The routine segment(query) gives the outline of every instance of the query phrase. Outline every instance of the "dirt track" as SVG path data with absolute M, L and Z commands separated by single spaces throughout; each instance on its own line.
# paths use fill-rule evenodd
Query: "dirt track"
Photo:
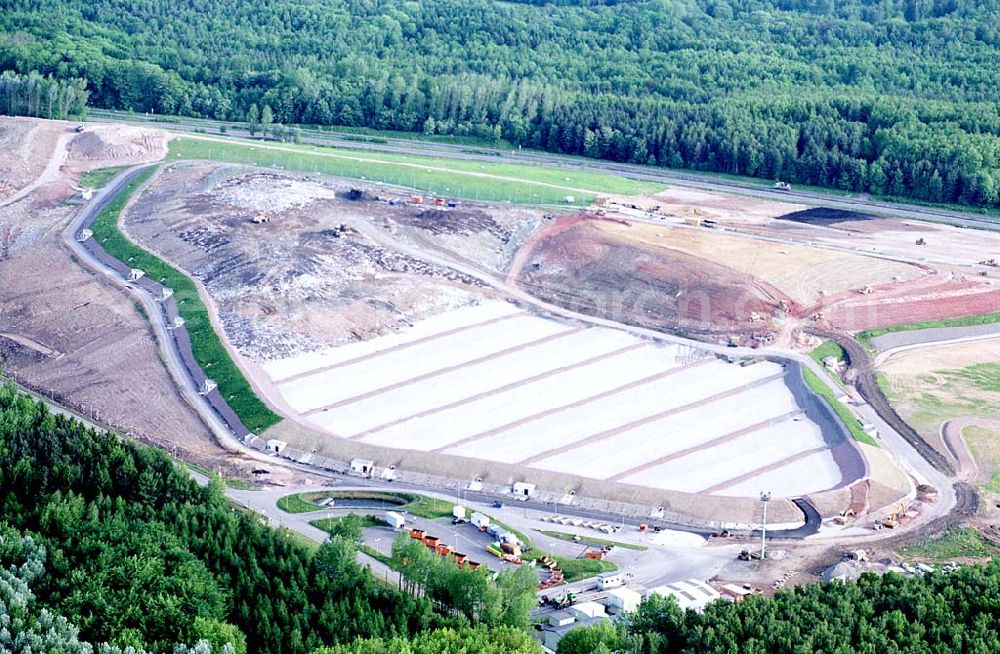
M 808 332 L 834 341 L 842 347 L 847 357 L 848 369 L 847 376 L 852 379 L 860 395 L 876 412 L 882 419 L 890 425 L 936 469 L 949 476 L 955 476 L 955 469 L 951 462 L 933 447 L 905 421 L 891 405 L 877 382 L 876 374 L 871 358 L 861 345 L 851 337 L 838 333 L 812 329 Z

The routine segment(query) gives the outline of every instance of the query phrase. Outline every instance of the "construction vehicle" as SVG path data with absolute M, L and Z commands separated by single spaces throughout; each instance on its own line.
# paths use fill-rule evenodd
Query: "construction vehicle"
M 774 183 L 772 189 L 780 191 L 791 191 L 792 187 L 790 183 L 779 181 Z
M 506 553 L 512 555 L 516 557 L 520 557 L 522 552 L 519 545 L 515 543 L 505 542 L 500 542 L 500 548 Z
M 76 133 L 82 133 L 85 129 L 84 125 L 80 124 L 81 125 L 76 125 L 72 130 Z
M 871 285 L 865 285 L 860 289 L 860 293 L 865 295 L 873 293 L 874 289 Z
M 881 526 L 886 528 L 893 529 L 899 525 L 899 519 L 905 515 L 905 508 L 901 502 L 896 510 L 880 522 Z
M 1000 261 L 995 258 L 991 258 L 986 260 L 980 261 L 978 264 L 991 267 L 1000 267 Z
M 855 516 L 856 512 L 852 509 L 848 509 L 840 512 L 834 519 L 835 523 L 839 525 L 846 525 L 849 519 Z
M 571 592 L 569 592 L 556 596 L 544 596 L 540 599 L 547 605 L 551 606 L 557 610 L 561 610 L 567 608 L 573 604 L 576 598 L 575 594 Z
M 927 244 L 925 239 L 921 237 L 922 238 L 918 238 L 915 242 L 915 245 L 919 246 L 923 246 Z
M 744 561 L 751 561 L 760 559 L 760 553 L 756 551 L 752 551 L 747 549 L 743 549 L 738 556 L 738 559 Z

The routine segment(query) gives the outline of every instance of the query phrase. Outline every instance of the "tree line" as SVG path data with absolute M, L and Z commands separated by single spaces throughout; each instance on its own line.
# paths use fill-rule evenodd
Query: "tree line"
M 139 4 L 125 0 L 10 0 L 0 20 L 0 69 L 85 79 L 96 106 L 255 123 L 252 107 L 273 109 L 274 125 L 332 125 L 477 137 L 551 151 L 618 161 L 750 176 L 930 201 L 996 207 L 1000 202 L 1000 1 L 992 0 L 658 0 L 631 2 L 574 1 L 505 3 L 466 0 L 414 3 L 401 0 L 289 0 L 263 4 L 249 0 L 152 0 Z
M 673 599 L 651 598 L 630 618 L 614 626 L 607 624 L 572 631 L 559 643 L 558 654 L 632 653 L 636 654 L 804 654 L 985 654 L 1000 651 L 1000 614 L 997 610 L 997 600 L 1000 596 L 1000 561 L 994 560 L 986 566 L 964 566 L 951 573 L 935 573 L 909 579 L 893 573 L 882 575 L 866 573 L 856 582 L 813 583 L 777 593 L 773 598 L 751 597 L 738 604 L 717 600 L 702 613 L 681 610 Z
M 83 113 L 87 103 L 88 93 L 85 80 L 79 78 L 63 80 L 41 75 L 35 71 L 23 76 L 8 70 L 0 74 L 0 111 L 10 116 L 27 116 L 51 119 L 63 119 Z
M 152 654 L 173 653 L 179 642 L 220 652 L 229 643 L 233 654 L 306 654 L 324 646 L 350 643 L 357 638 L 408 638 L 446 628 L 458 633 L 482 631 L 476 638 L 491 639 L 486 625 L 470 621 L 460 612 L 436 611 L 432 602 L 384 585 L 357 563 L 355 543 L 336 535 L 313 552 L 266 524 L 256 515 L 236 510 L 225 497 L 220 480 L 201 488 L 163 452 L 107 434 L 98 433 L 62 415 L 55 415 L 8 384 L 0 384 L 0 566 L 21 578 L 0 580 L 0 639 L 56 638 L 80 645 L 9 650 L 17 652 L 88 652 L 90 647 L 110 647 L 109 654 L 130 648 Z M 13 629 L 3 616 L 18 618 Z
M 381 584 L 355 561 L 360 525 L 348 522 L 314 553 L 227 502 L 220 479 L 201 488 L 164 453 L 84 426 L 37 403 L 6 383 L 0 391 L 0 651 L 17 653 L 114 654 L 285 654 L 538 654 L 539 648 L 526 630 L 536 577 L 527 567 L 501 573 L 494 582 L 484 568 L 467 572 L 405 537 L 395 544 L 392 558 L 420 597 Z M 713 602 L 703 614 L 682 611 L 672 599 L 651 598 L 631 617 L 616 623 L 574 630 L 560 643 L 559 654 L 625 653 L 634 654 L 884 654 L 991 654 L 1000 650 L 1000 560 L 912 578 L 866 574 L 856 582 L 816 583 L 739 603 Z

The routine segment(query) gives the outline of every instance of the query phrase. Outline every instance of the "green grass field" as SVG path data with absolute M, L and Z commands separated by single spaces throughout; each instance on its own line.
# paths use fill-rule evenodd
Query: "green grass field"
M 881 328 L 861 331 L 856 334 L 856 339 L 870 351 L 874 350 L 871 339 L 890 333 L 934 328 L 971 326 L 1000 323 L 1000 311 L 980 315 L 908 324 Z
M 351 513 L 347 516 L 343 516 L 328 518 L 324 518 L 313 521 L 310 524 L 328 533 L 333 533 L 337 531 L 336 527 L 340 524 L 347 518 L 358 521 L 361 527 L 372 527 L 385 526 L 386 523 L 381 520 L 377 517 L 372 515 L 359 515 Z
M 611 175 L 520 164 L 496 163 L 292 144 L 260 143 L 237 139 L 204 140 L 190 137 L 179 137 L 171 140 L 168 160 L 196 159 L 274 167 L 291 171 L 316 173 L 403 186 L 447 197 L 529 204 L 563 204 L 567 194 L 574 197 L 574 205 L 589 204 L 596 193 L 635 194 L 658 192 L 664 186 Z
M 993 550 L 977 530 L 969 528 L 954 528 L 943 533 L 912 546 L 901 548 L 900 553 L 906 556 L 915 558 L 942 561 L 963 557 L 982 557 L 994 555 Z
M 80 187 L 95 189 L 100 189 L 107 185 L 109 181 L 129 167 L 114 167 L 97 169 L 85 172 L 81 175 L 80 182 Z
M 806 382 L 810 389 L 825 400 L 847 427 L 851 435 L 856 441 L 878 447 L 877 442 L 869 435 L 862 430 L 857 418 L 852 414 L 848 408 L 838 401 L 832 390 L 810 369 L 803 367 L 802 371 Z
M 155 173 L 155 169 L 149 169 L 132 181 L 99 215 L 91 227 L 94 237 L 110 255 L 132 267 L 144 270 L 147 276 L 173 289 L 180 314 L 185 320 L 195 359 L 209 377 L 218 383 L 219 390 L 249 430 L 258 433 L 277 423 L 281 418 L 270 410 L 257 396 L 221 342 L 210 321 L 207 307 L 202 303 L 194 283 L 188 276 L 130 241 L 119 229 L 118 222 L 121 212 L 134 192 Z

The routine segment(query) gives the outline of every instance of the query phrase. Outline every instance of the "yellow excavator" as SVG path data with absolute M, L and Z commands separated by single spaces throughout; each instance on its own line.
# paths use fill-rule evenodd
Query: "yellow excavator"
M 881 522 L 882 526 L 886 528 L 893 529 L 899 525 L 899 518 L 905 515 L 905 508 L 901 502 L 896 510 Z

